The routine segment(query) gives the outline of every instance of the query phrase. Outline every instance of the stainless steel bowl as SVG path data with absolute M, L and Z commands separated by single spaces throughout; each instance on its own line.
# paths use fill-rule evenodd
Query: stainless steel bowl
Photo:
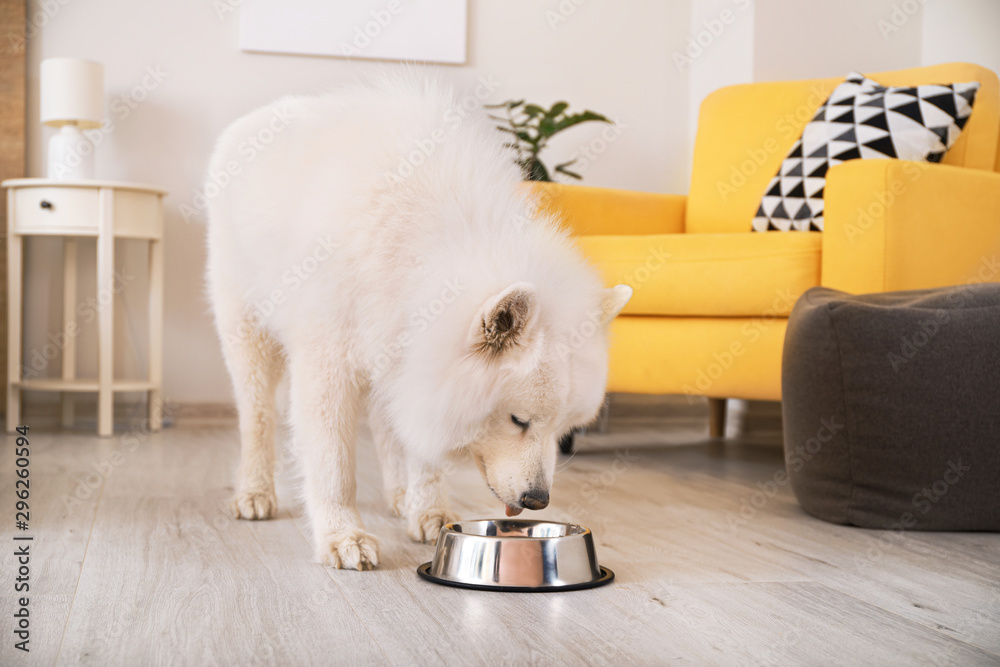
M 598 565 L 592 532 L 584 526 L 554 522 L 513 519 L 496 519 L 459 522 L 448 524 L 441 530 L 433 560 L 419 567 L 418 574 L 424 579 L 441 584 L 467 588 L 508 592 L 536 592 L 578 590 L 611 583 L 615 573 Z

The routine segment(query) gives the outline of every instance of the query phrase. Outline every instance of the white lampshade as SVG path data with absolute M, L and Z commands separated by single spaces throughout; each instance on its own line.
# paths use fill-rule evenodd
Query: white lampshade
M 94 128 L 100 126 L 104 113 L 103 67 L 100 63 L 70 58 L 51 58 L 41 61 L 40 101 L 41 123 L 57 127 L 71 123 L 83 128 Z

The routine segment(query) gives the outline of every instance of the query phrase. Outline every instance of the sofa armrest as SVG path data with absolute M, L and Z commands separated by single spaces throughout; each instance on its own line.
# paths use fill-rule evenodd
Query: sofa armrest
M 973 282 L 1000 282 L 1000 173 L 936 164 L 885 159 L 848 161 L 832 168 L 826 178 L 821 285 L 853 293 L 866 293 L 929 288 Z
M 555 215 L 563 221 L 563 225 L 574 235 L 615 235 L 683 233 L 687 196 L 651 193 L 555 183 L 535 183 L 525 184 L 536 198 L 541 210 Z

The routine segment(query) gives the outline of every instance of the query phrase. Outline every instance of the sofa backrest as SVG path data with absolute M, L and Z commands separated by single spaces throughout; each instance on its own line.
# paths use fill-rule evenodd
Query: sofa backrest
M 700 110 L 685 228 L 688 233 L 722 233 L 747 232 L 768 184 L 807 123 L 836 86 L 843 82 L 842 78 L 756 83 L 725 87 L 714 92 L 705 99 Z M 943 163 L 971 168 L 1000 171 L 998 136 L 1000 132 L 1000 83 L 996 74 L 985 68 L 965 62 L 905 70 L 866 74 L 879 83 L 898 86 L 977 81 L 981 83 L 970 118 L 956 143 L 943 158 Z

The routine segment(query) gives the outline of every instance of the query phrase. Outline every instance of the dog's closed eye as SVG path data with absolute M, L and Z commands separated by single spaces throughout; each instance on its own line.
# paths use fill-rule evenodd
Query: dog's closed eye
M 522 420 L 517 417 L 517 416 L 512 414 L 511 417 L 512 422 L 523 430 L 527 430 L 530 426 L 530 421 Z

